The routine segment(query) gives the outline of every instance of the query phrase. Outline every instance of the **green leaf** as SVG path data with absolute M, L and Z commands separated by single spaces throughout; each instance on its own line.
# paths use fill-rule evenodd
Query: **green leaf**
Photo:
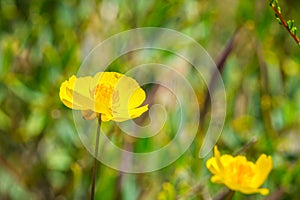
M 275 0 L 274 2 L 276 9 L 280 9 L 279 5 L 278 4 L 278 0 Z
M 291 29 L 291 33 L 295 35 L 297 34 L 297 27 L 292 27 Z
M 282 24 L 282 23 L 278 15 L 276 13 L 275 15 L 276 19 L 281 26 Z
M 277 9 L 280 14 L 281 12 L 281 6 L 280 8 L 277 4 L 276 10 Z
M 290 30 L 293 28 L 294 20 L 288 20 L 287 23 L 289 31 Z

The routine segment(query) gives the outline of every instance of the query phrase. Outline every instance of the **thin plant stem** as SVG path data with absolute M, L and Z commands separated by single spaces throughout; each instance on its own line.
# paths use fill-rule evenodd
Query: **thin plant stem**
M 257 142 L 257 138 L 256 137 L 252 137 L 250 141 L 243 146 L 243 147 L 233 154 L 235 156 L 236 156 L 244 152 L 253 145 Z
M 214 196 L 213 200 L 231 200 L 233 198 L 235 191 L 233 190 L 226 190 L 224 191 L 223 191 L 215 197 Z
M 229 190 L 229 191 L 225 197 L 224 200 L 232 200 L 233 197 L 235 192 L 234 190 Z
M 98 161 L 97 159 L 98 155 L 99 143 L 100 136 L 101 120 L 101 114 L 99 114 L 98 117 L 98 122 L 97 131 L 96 140 L 94 156 L 95 156 L 94 161 L 92 174 L 92 178 L 91 195 L 91 200 L 94 200 L 95 188 L 96 177 L 98 165 Z

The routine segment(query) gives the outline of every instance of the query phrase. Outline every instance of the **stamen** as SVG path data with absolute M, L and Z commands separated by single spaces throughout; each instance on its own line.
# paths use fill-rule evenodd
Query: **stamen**
M 105 105 L 110 108 L 112 104 L 114 88 L 110 85 L 106 84 L 98 84 L 94 90 L 94 97 L 95 101 L 98 101 L 104 104 Z

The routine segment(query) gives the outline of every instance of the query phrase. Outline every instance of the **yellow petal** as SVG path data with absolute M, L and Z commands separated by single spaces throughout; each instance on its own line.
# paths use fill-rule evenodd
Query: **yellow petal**
M 130 116 L 131 118 L 135 118 L 140 116 L 145 112 L 148 110 L 148 105 L 147 105 L 133 109 L 129 110 Z
M 234 162 L 232 161 L 236 158 L 232 156 L 227 154 L 225 154 L 221 156 L 220 159 L 220 160 L 222 164 L 223 168 L 225 168 L 232 162 Z
M 107 122 L 108 121 L 113 120 L 113 118 L 110 114 L 106 114 L 105 113 L 101 114 L 101 119 L 103 122 Z M 114 121 L 115 121 L 115 120 L 114 119 Z
M 144 90 L 140 88 L 139 84 L 133 79 L 124 75 L 116 82 L 115 89 L 116 94 L 118 94 L 118 101 L 113 102 L 113 106 L 117 106 L 121 109 L 127 109 L 129 110 L 137 107 L 141 105 L 144 101 L 146 97 Z
M 73 84 L 76 78 L 74 75 L 70 77 L 69 80 L 64 81 L 61 85 L 60 88 L 59 95 L 60 99 L 64 104 L 65 105 L 70 108 L 79 109 L 81 108 L 81 106 L 75 103 L 73 105 L 72 96 L 68 91 L 67 88 L 73 87 Z
M 97 101 L 96 102 L 95 100 L 94 105 L 91 109 L 97 113 L 108 114 L 106 115 L 111 115 L 111 110 L 108 108 L 110 107 L 108 107 L 101 102 Z
M 256 188 L 261 186 L 266 179 L 270 172 L 272 168 L 272 160 L 271 156 L 267 156 L 264 154 L 262 154 L 258 159 L 255 164 L 255 168 L 256 174 L 253 180 L 252 187 L 256 187 Z
M 82 77 L 76 78 L 76 79 L 74 83 L 74 88 L 72 89 L 78 93 L 78 94 L 83 96 L 86 97 L 91 98 L 91 94 L 89 88 L 90 88 L 90 84 L 92 80 L 92 77 L 90 76 L 84 76 L 86 77 Z
M 90 108 L 93 104 L 93 102 L 90 96 L 89 89 L 89 84 L 91 80 L 91 77 L 87 76 L 88 77 L 84 77 L 76 78 L 74 75 L 69 78 L 69 80 L 65 81 L 61 84 L 59 95 L 61 100 L 67 107 L 78 110 L 86 110 Z
M 269 193 L 269 189 L 265 188 L 246 188 L 238 187 L 240 188 L 234 189 L 241 192 L 245 194 L 249 194 L 260 193 L 262 195 L 268 195 Z
M 219 184 L 222 184 L 223 182 L 223 177 L 217 176 L 219 175 L 216 175 L 211 177 L 211 182 Z
M 69 108 L 77 110 L 84 110 L 84 107 L 73 102 L 73 104 L 70 100 L 69 102 L 66 98 L 61 98 L 62 103 Z
M 219 169 L 217 165 L 216 160 L 214 157 L 210 158 L 208 161 L 207 159 L 206 166 L 209 170 L 211 173 L 215 174 L 219 173 Z
M 148 110 L 148 105 L 146 105 L 144 106 L 129 110 L 124 110 L 118 111 L 118 112 L 113 114 L 113 120 L 118 122 L 122 122 L 127 120 L 130 119 L 136 118 L 140 116 L 145 112 Z
M 218 146 L 214 146 L 214 157 L 215 155 L 217 165 L 220 171 L 224 171 L 224 168 L 220 158 L 220 153 L 217 147 Z
M 141 105 L 144 101 L 146 97 L 145 91 L 143 89 L 139 88 L 137 89 L 136 89 L 132 95 L 129 100 L 129 103 L 128 108 L 130 109 L 135 108 Z
M 269 193 L 269 189 L 265 188 L 260 188 L 258 189 L 260 194 L 264 195 L 268 195 Z
M 92 89 L 98 84 L 103 84 L 101 83 L 107 84 L 111 84 L 109 85 L 115 86 L 120 78 L 124 75 L 116 72 L 97 72 L 93 77 L 91 83 L 91 89 Z
M 253 166 L 254 168 L 254 164 L 252 162 L 248 161 L 246 157 L 242 155 L 238 155 L 238 156 L 233 157 L 236 163 L 242 164 L 246 166 L 247 164 L 247 166 L 251 166 L 251 167 Z M 223 165 L 225 161 L 225 160 L 227 161 L 229 160 L 225 159 L 224 160 Z

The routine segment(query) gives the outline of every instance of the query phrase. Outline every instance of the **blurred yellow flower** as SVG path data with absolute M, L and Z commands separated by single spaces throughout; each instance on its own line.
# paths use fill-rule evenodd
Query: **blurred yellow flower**
M 241 156 L 239 155 L 235 157 L 227 154 L 221 156 L 216 145 L 214 148 L 214 157 L 210 158 L 206 163 L 206 165 L 209 170 L 213 175 L 211 178 L 211 182 L 219 184 L 225 184 L 229 189 L 241 192 L 245 194 L 259 193 L 263 195 L 267 195 L 270 191 L 266 188 L 259 188 L 263 183 L 272 169 L 272 160 L 271 156 L 267 156 L 263 154 L 259 157 L 255 164 L 247 160 L 245 156 Z
M 157 200 L 175 200 L 176 198 L 176 190 L 174 186 L 170 183 L 166 182 L 168 183 L 163 183 L 162 187 L 162 191 L 160 191 L 158 195 Z
M 122 74 L 115 72 L 99 72 L 93 77 L 89 76 L 81 77 L 72 76 L 61 84 L 59 95 L 63 104 L 72 109 L 81 110 L 84 118 L 88 120 L 96 117 L 98 113 L 101 113 L 101 121 L 109 121 L 111 120 L 119 122 L 138 117 L 148 110 L 148 105 L 141 106 L 147 96 L 144 91 L 135 80 Z

